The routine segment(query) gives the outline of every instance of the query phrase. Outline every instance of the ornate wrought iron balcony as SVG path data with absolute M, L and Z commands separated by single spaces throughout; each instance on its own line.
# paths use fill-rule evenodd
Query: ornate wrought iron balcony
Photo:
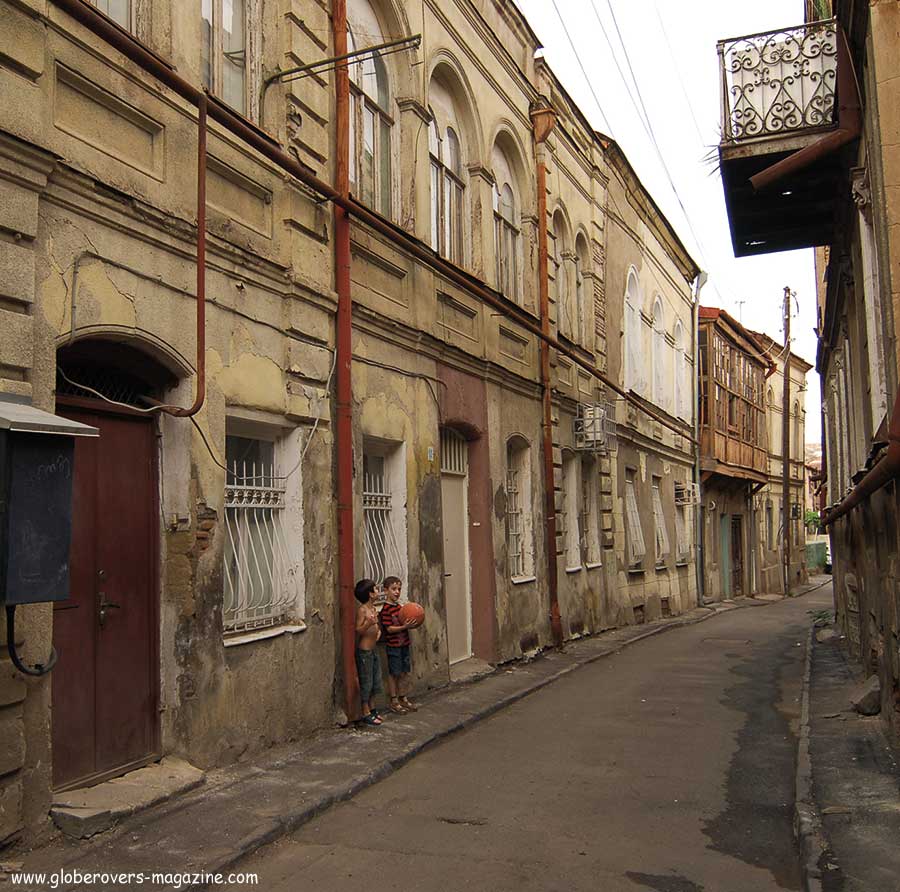
M 837 66 L 837 34 L 835 20 L 725 40 L 718 42 L 722 91 L 722 126 L 724 143 L 760 137 L 780 136 L 788 133 L 813 129 L 829 128 L 835 124 L 835 93 Z
M 828 244 L 833 233 L 836 189 L 841 168 L 839 155 L 823 153 L 821 157 L 779 179 L 771 188 L 755 190 L 749 180 L 802 149 L 807 149 L 837 127 L 837 89 L 842 55 L 839 43 L 842 37 L 835 19 L 719 41 L 718 50 L 720 63 L 722 131 L 719 158 L 735 255 L 741 256 Z

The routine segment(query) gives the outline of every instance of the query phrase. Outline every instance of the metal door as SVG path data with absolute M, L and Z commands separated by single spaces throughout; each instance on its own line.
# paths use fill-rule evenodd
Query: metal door
M 467 460 L 468 442 L 453 430 L 442 430 L 441 435 L 441 467 L 442 517 L 444 552 L 444 582 L 449 660 L 451 664 L 466 659 L 472 655 L 470 576 L 470 563 L 468 537 L 468 507 L 467 502 L 468 464 Z
M 732 515 L 731 522 L 731 574 L 732 578 L 731 589 L 733 595 L 740 595 L 744 594 L 743 577 L 743 527 L 741 515 Z
M 100 438 L 76 442 L 73 500 L 73 532 L 70 559 L 70 598 L 54 607 L 54 642 L 60 661 L 52 676 L 53 781 L 56 788 L 94 782 L 143 764 L 156 756 L 158 716 L 158 669 L 156 579 L 157 506 L 154 423 L 145 418 L 60 407 L 60 414 L 99 428 Z

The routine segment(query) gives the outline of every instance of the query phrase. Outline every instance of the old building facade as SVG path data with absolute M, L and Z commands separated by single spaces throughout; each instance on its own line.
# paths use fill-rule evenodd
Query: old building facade
M 900 181 L 897 111 L 900 107 L 900 62 L 896 51 L 900 22 L 898 2 L 854 3 L 813 0 L 806 4 L 806 21 L 797 28 L 720 42 L 723 78 L 723 140 L 720 151 L 735 252 L 762 253 L 806 246 L 817 247 L 819 349 L 815 364 L 821 380 L 823 411 L 825 518 L 831 538 L 836 613 L 854 655 L 881 680 L 882 716 L 896 734 L 900 662 L 897 599 L 898 562 L 896 477 L 900 466 L 898 439 L 896 325 L 900 276 L 900 219 L 896 197 Z M 766 88 L 753 95 L 745 89 L 760 66 L 772 62 Z M 786 88 L 790 107 L 773 118 L 771 102 L 779 88 Z M 787 68 L 801 53 L 808 61 L 799 80 L 787 81 Z M 812 77 L 820 89 L 800 95 Z
M 94 783 L 174 752 L 201 766 L 222 764 L 342 719 L 346 614 L 338 594 L 348 516 L 356 576 L 396 574 L 429 615 L 412 655 L 419 690 L 448 683 L 452 666 L 473 656 L 495 664 L 597 630 L 691 608 L 697 601 L 692 508 L 695 334 L 692 283 L 699 271 L 613 141 L 595 133 L 536 52 L 539 42 L 513 4 L 481 0 L 451 5 L 348 0 L 346 42 L 350 52 L 405 38 L 398 51 L 356 55 L 348 66 L 349 127 L 336 132 L 336 68 L 287 73 L 335 53 L 331 6 L 304 1 L 184 4 L 137 1 L 96 4 L 118 27 L 104 40 L 83 0 L 2 0 L 0 46 L 0 392 L 100 428 L 99 440 L 77 446 L 70 601 L 20 611 L 21 649 L 32 664 L 56 646 L 60 667 L 47 677 L 25 681 L 0 659 L 0 737 L 11 742 L 0 766 L 0 841 L 43 828 L 54 790 Z M 351 222 L 347 295 L 334 248 L 339 225 L 319 183 L 337 182 L 343 171 L 361 211 Z M 341 410 L 334 383 L 350 369 L 349 451 L 341 453 Z M 341 501 L 345 454 L 350 456 L 351 500 Z

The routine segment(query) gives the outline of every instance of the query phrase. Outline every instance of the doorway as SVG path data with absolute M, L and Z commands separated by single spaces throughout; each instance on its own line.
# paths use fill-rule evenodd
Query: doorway
M 442 429 L 441 434 L 441 476 L 444 582 L 449 663 L 454 664 L 472 656 L 472 620 L 470 578 L 470 561 L 468 535 L 468 441 L 452 429 Z
M 733 596 L 740 596 L 744 594 L 743 577 L 743 524 L 741 515 L 732 515 L 731 520 L 731 591 Z
M 76 442 L 70 568 L 70 598 L 54 605 L 53 640 L 61 662 L 52 675 L 53 786 L 57 790 L 92 784 L 141 766 L 158 757 L 158 610 L 157 577 L 158 522 L 156 429 L 154 420 L 134 411 L 58 388 L 57 411 L 63 416 L 99 428 L 100 438 Z M 82 381 L 90 376 L 85 369 L 71 370 L 70 378 Z

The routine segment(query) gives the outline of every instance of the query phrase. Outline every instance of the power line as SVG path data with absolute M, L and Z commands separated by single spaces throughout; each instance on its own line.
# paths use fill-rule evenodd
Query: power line
M 562 26 L 570 46 L 594 100 L 607 133 L 611 131 L 609 122 L 604 112 L 601 104 L 576 47 L 558 7 L 557 0 L 552 0 L 552 4 L 559 20 Z

